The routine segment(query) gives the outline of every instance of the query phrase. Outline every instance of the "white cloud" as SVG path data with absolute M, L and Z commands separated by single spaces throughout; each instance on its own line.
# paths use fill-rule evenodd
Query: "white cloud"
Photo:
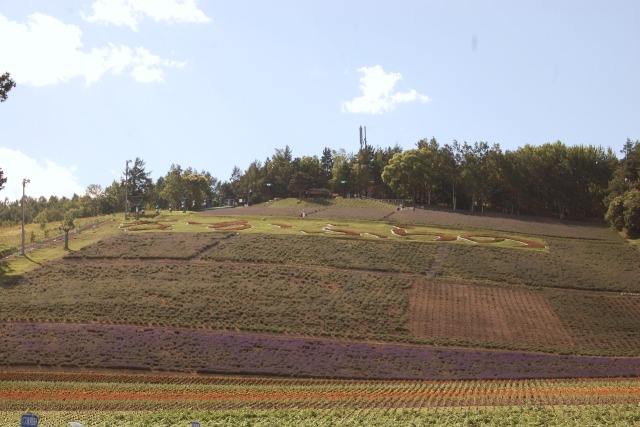
M 118 26 L 127 26 L 136 32 L 138 22 L 145 17 L 157 22 L 163 22 L 168 24 L 177 23 L 206 23 L 211 20 L 197 6 L 195 0 L 96 0 L 92 5 L 92 15 L 82 15 L 86 21 L 104 24 L 112 24 Z
M 0 191 L 0 201 L 4 201 L 6 197 L 10 201 L 19 200 L 22 196 L 22 182 L 25 177 L 30 180 L 25 189 L 25 194 L 35 198 L 42 196 L 48 198 L 52 195 L 60 197 L 65 196 L 69 198 L 74 194 L 84 195 L 85 191 L 79 184 L 75 175 L 75 167 L 69 167 L 61 166 L 50 160 L 45 160 L 43 165 L 35 159 L 31 158 L 19 151 L 0 147 L 0 156 L 1 162 L 0 167 L 3 171 L 7 181 L 4 189 Z
M 82 50 L 82 32 L 78 26 L 66 24 L 56 18 L 39 13 L 30 15 L 26 24 L 10 21 L 0 13 L 0 40 L 18 40 L 18 43 L 0 43 L 0 56 L 3 67 L 11 71 L 12 77 L 19 83 L 40 86 L 50 85 L 68 81 L 77 77 L 83 77 L 87 84 L 96 83 L 105 73 L 118 74 L 128 71 L 135 80 L 143 83 L 163 81 L 165 67 L 182 67 L 184 63 L 162 59 L 141 47 L 133 49 L 127 46 L 110 44 L 101 48 L 94 48 L 89 51 Z
M 419 94 L 414 88 L 406 92 L 394 92 L 395 85 L 402 79 L 401 73 L 385 72 L 379 64 L 372 67 L 362 67 L 357 70 L 363 74 L 360 80 L 359 88 L 361 89 L 362 95 L 342 103 L 342 112 L 353 113 L 380 114 L 384 112 L 393 110 L 399 104 L 417 101 L 424 103 L 429 101 L 429 97 Z

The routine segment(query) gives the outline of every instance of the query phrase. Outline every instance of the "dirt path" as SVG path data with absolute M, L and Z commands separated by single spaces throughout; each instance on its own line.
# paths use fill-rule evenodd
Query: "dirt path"
M 447 254 L 449 250 L 450 245 L 442 244 L 438 246 L 438 251 L 431 266 L 431 270 L 427 273 L 427 277 L 434 277 L 440 273 L 442 265 Z

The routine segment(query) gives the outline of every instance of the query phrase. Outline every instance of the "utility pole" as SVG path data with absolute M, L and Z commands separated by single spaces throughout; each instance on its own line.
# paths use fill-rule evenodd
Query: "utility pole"
M 125 220 L 128 220 L 128 164 L 132 161 L 130 160 L 126 160 L 125 181 Z
M 22 182 L 23 189 L 22 202 L 21 200 L 22 214 L 22 238 L 21 255 L 25 256 L 25 210 L 24 206 L 25 202 L 25 187 L 27 183 L 30 183 L 30 180 L 25 178 Z

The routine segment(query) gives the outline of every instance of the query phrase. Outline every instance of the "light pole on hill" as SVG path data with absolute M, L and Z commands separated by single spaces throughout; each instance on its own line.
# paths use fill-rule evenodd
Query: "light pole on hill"
M 130 160 L 126 160 L 125 179 L 125 220 L 128 220 L 128 164 L 132 161 Z
M 30 180 L 25 178 L 22 182 L 23 189 L 22 202 L 21 200 L 22 214 L 22 238 L 21 255 L 25 256 L 25 210 L 24 206 L 25 202 L 25 187 L 27 183 L 30 183 Z

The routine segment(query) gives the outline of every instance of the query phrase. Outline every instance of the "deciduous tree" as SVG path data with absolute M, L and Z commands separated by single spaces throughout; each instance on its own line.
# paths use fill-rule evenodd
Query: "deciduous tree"
M 7 181 L 7 179 L 4 175 L 2 168 L 0 168 L 0 190 L 4 189 L 4 185 Z
M 68 239 L 69 232 L 76 227 L 75 225 L 76 211 L 70 210 L 65 214 L 64 218 L 60 224 L 59 229 L 63 231 L 65 236 L 64 239 L 64 250 L 69 250 Z
M 8 93 L 12 88 L 16 87 L 15 81 L 11 79 L 9 71 L 4 73 L 4 74 L 0 75 L 0 102 L 6 101 L 8 97 Z

